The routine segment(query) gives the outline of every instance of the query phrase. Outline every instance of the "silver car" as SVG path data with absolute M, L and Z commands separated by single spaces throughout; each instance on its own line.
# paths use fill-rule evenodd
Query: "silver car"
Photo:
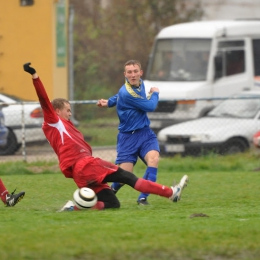
M 158 138 L 161 150 L 161 154 L 171 155 L 175 154 L 190 155 L 198 155 L 205 154 L 209 152 L 214 152 L 222 154 L 229 154 L 246 151 L 252 144 L 253 135 L 260 129 L 260 91 L 245 91 L 231 99 L 224 101 L 216 107 L 205 117 L 186 122 L 173 125 L 162 129 L 158 134 Z
M 31 104 L 14 96 L 10 96 L 5 94 L 0 94 L 0 103 L 9 105 L 2 108 L 3 113 L 5 118 L 5 125 L 9 131 L 7 139 L 7 145 L 0 147 L 0 155 L 10 155 L 15 153 L 19 149 L 21 145 L 23 140 L 25 140 L 26 144 L 33 143 L 31 142 L 45 141 L 46 139 L 41 128 L 43 120 L 43 115 L 42 110 L 40 106 L 37 102 Z
M 8 129 L 5 125 L 4 122 L 4 115 L 2 111 L 2 107 L 0 104 L 0 156 L 1 154 L 1 148 L 5 147 L 7 145 Z

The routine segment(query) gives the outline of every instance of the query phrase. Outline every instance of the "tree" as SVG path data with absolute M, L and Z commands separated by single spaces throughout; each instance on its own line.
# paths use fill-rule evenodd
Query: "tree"
M 163 27 L 174 24 L 187 21 L 199 20 L 203 14 L 201 7 L 200 0 L 189 1 L 187 0 L 142 0 L 138 1 L 128 0 L 84 0 L 80 1 L 76 0 L 69 0 L 74 7 L 75 12 L 74 35 L 74 57 L 75 87 L 76 91 L 75 96 L 78 99 L 91 99 L 106 98 L 115 93 L 123 83 L 123 66 L 126 61 L 130 59 L 137 59 L 141 61 L 145 73 L 149 55 L 153 42 L 155 36 Z

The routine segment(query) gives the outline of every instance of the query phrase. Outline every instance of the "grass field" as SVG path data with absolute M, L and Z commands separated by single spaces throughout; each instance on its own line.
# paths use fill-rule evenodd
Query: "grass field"
M 69 259 L 118 260 L 132 259 L 136 260 L 175 259 L 210 259 L 214 260 L 231 259 L 260 259 L 260 222 L 259 191 L 260 175 L 257 169 L 260 165 L 259 155 L 250 153 L 246 154 L 226 157 L 212 156 L 201 158 L 174 158 L 160 159 L 158 182 L 171 186 L 174 179 L 178 181 L 184 174 L 188 174 L 190 178 L 189 186 L 185 189 L 180 202 L 174 203 L 164 198 L 152 195 L 149 198 L 150 206 L 137 206 L 136 201 L 138 193 L 130 188 L 125 186 L 118 194 L 122 209 L 98 211 L 57 212 L 72 195 L 76 187 L 72 180 L 64 178 L 56 166 L 51 163 L 40 162 L 31 164 L 21 162 L 0 164 L 0 177 L 11 192 L 15 187 L 19 191 L 24 189 L 26 193 L 24 199 L 12 208 L 2 207 L 0 211 L 1 226 L 0 245 L 0 260 L 15 259 L 46 259 L 65 260 Z M 135 169 L 136 175 L 141 176 L 145 168 L 140 162 Z M 203 213 L 209 217 L 190 217 L 195 213 Z

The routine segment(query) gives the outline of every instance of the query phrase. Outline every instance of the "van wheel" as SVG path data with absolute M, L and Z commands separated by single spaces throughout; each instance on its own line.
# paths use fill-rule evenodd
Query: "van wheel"
M 248 144 L 245 140 L 238 138 L 233 138 L 229 140 L 223 145 L 221 150 L 220 153 L 224 155 L 239 153 L 245 152 L 245 151 L 249 149 L 249 145 Z
M 12 130 L 12 129 L 9 128 L 9 132 L 7 138 L 7 142 L 6 146 L 2 147 L 0 147 L 0 155 L 12 155 L 19 149 L 19 145 L 18 145 L 16 136 Z

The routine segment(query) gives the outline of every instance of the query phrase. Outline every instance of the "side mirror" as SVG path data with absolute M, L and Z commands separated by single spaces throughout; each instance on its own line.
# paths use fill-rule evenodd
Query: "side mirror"
M 216 56 L 214 58 L 214 68 L 215 66 L 214 73 L 214 78 L 215 80 L 222 77 L 223 75 L 223 57 L 221 52 L 218 52 Z

